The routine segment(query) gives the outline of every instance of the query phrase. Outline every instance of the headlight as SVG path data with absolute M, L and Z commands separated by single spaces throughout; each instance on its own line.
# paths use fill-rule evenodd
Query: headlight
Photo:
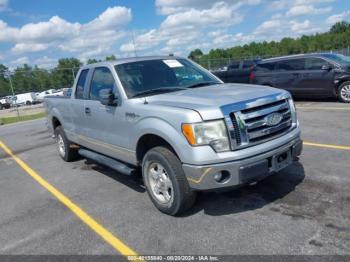
M 230 149 L 229 141 L 225 124 L 223 120 L 219 120 L 217 121 L 213 121 L 200 123 L 188 124 L 182 124 L 182 131 L 184 135 L 187 139 L 190 144 L 194 146 L 206 145 L 210 145 L 216 152 L 220 152 L 229 151 Z
M 290 109 L 291 111 L 292 119 L 293 123 L 297 124 L 298 125 L 297 115 L 296 108 L 294 102 L 292 98 L 289 98 L 288 100 Z

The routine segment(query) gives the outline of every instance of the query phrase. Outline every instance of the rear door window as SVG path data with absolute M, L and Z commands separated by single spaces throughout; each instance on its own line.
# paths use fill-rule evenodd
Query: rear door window
M 303 58 L 301 59 L 297 59 L 285 60 L 278 62 L 278 70 L 283 71 L 297 71 L 304 70 L 305 68 L 305 59 Z
M 234 61 L 236 62 L 232 62 L 228 67 L 228 70 L 234 70 L 239 69 L 240 63 L 239 61 Z
M 262 63 L 257 65 L 257 68 L 261 70 L 262 71 L 273 71 L 275 68 L 275 63 L 271 63 L 273 62 L 269 63 Z
M 243 61 L 242 69 L 248 69 L 254 66 L 256 64 L 252 61 L 246 60 L 247 61 Z
M 75 94 L 76 99 L 84 99 L 84 91 L 87 75 L 88 73 L 88 69 L 84 69 L 86 70 L 82 70 L 80 74 L 76 88 L 76 96 Z

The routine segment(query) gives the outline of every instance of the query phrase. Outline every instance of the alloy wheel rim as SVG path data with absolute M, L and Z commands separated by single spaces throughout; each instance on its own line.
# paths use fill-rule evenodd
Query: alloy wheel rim
M 57 137 L 57 142 L 59 154 L 63 157 L 65 156 L 65 146 L 62 136 L 59 134 Z
M 343 100 L 344 99 L 346 101 L 350 101 L 350 85 L 345 85 L 347 86 L 342 87 L 340 94 Z
M 148 173 L 148 180 L 152 194 L 157 201 L 162 204 L 167 204 L 172 202 L 173 200 L 173 185 L 166 170 L 165 169 L 162 165 L 156 162 L 150 164 L 147 171 Z

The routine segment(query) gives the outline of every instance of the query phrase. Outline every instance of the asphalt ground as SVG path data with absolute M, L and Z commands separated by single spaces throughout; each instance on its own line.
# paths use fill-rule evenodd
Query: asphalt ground
M 255 185 L 224 193 L 201 193 L 194 207 L 179 218 L 161 214 L 150 201 L 140 179 L 126 177 L 111 170 L 82 159 L 75 162 L 66 163 L 59 158 L 54 141 L 48 133 L 43 119 L 19 123 L 0 127 L 0 140 L 3 144 L 0 148 L 0 254 L 54 254 L 59 255 L 136 253 L 157 255 L 210 254 L 217 255 L 240 254 L 288 254 L 327 254 L 350 255 L 350 105 L 333 102 L 302 102 L 297 102 L 298 114 L 302 129 L 302 137 L 306 142 L 299 162 Z M 7 146 L 12 156 L 4 151 Z

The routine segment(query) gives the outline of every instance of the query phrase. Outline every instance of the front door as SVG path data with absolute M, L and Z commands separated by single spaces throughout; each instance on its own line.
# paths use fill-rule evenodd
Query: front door
M 88 147 L 96 151 L 123 161 L 129 162 L 133 152 L 126 148 L 128 144 L 127 127 L 128 123 L 126 123 L 125 114 L 115 80 L 111 71 L 108 67 L 96 67 L 93 72 L 91 79 L 88 99 L 85 102 L 85 115 L 87 126 L 84 138 L 89 145 Z M 111 89 L 118 101 L 116 106 L 109 106 L 101 104 L 99 96 L 99 92 L 103 89 Z

